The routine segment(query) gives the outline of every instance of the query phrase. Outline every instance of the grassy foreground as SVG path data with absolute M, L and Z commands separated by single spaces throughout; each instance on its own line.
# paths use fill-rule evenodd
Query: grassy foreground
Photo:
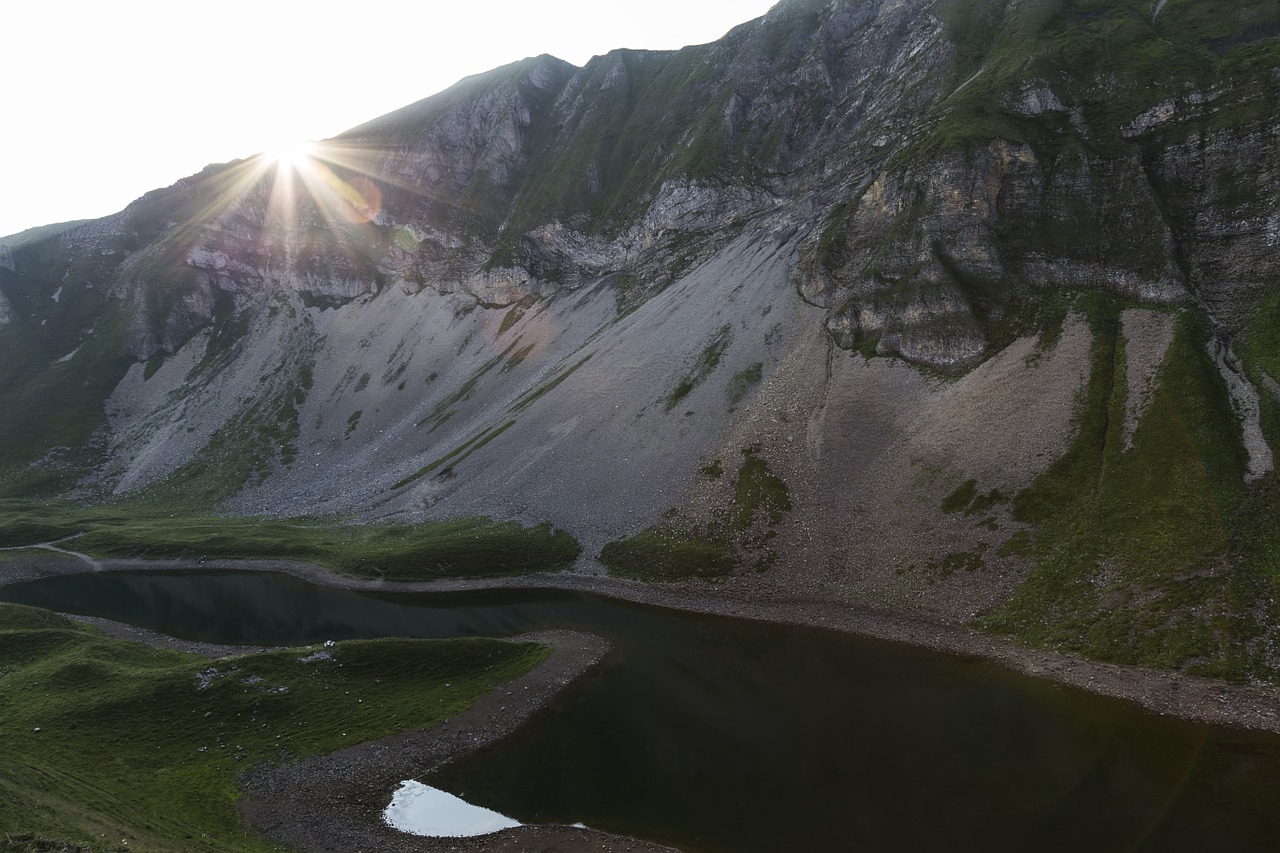
M 338 643 L 333 647 L 283 650 L 215 661 L 108 638 L 88 627 L 43 610 L 0 603 L 0 848 L 41 849 L 38 838 L 57 838 L 97 850 L 210 851 L 280 849 L 265 839 L 246 832 L 236 809 L 240 775 L 259 764 L 324 753 L 404 729 L 422 729 L 459 712 L 489 690 L 533 668 L 550 653 L 544 646 L 475 639 L 442 641 L 389 639 Z
M 473 518 L 409 525 L 375 524 L 354 525 L 326 519 L 277 519 L 163 512 L 153 507 L 122 504 L 86 507 L 71 504 L 0 500 L 0 547 L 19 547 L 76 536 L 66 547 L 101 557 L 290 559 L 317 563 L 345 574 L 401 580 L 508 575 L 565 569 L 571 566 L 580 551 L 574 538 L 545 524 L 528 529 L 516 523 Z

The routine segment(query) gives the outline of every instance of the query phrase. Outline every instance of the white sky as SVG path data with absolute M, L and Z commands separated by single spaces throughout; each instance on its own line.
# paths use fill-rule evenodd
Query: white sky
M 576 64 L 618 47 L 672 48 L 714 40 L 736 25 L 764 14 L 777 0 L 653 0 L 624 4 L 601 0 L 347 0 L 217 0 L 201 3 L 178 0 L 8 0 L 0 19 L 0 237 L 37 225 L 111 214 L 150 189 L 166 186 L 212 162 L 224 162 L 294 141 L 324 138 L 444 89 L 460 78 L 530 56 L 549 53 Z

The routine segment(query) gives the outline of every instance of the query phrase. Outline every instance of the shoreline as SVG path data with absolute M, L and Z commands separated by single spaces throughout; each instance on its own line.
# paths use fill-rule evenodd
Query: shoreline
M 1027 676 L 1134 704 L 1150 712 L 1196 722 L 1280 734 L 1280 687 L 1243 684 L 1132 665 L 1097 662 L 1071 653 L 1033 648 L 1003 637 L 901 611 L 858 604 L 797 599 L 763 600 L 741 591 L 685 585 L 659 586 L 604 576 L 567 573 L 543 573 L 513 577 L 396 582 L 339 575 L 315 564 L 281 560 L 156 560 L 135 558 L 98 560 L 102 571 L 276 571 L 318 585 L 364 592 L 437 593 L 499 589 L 540 589 L 595 594 L 629 602 L 701 614 L 823 629 L 965 657 L 983 659 Z M 0 586 L 48 576 L 86 573 L 82 558 L 50 554 L 0 565 Z
M 431 838 L 406 834 L 387 825 L 381 816 L 395 789 L 404 780 L 425 778 L 436 768 L 503 740 L 550 703 L 559 692 L 596 666 L 612 648 L 608 640 L 582 631 L 552 630 L 506 638 L 550 644 L 554 653 L 535 669 L 479 698 L 469 709 L 428 729 L 394 734 L 327 754 L 278 765 L 262 765 L 241 777 L 245 793 L 238 807 L 246 824 L 274 842 L 311 851 L 381 850 L 390 853 L 473 851 L 585 853 L 602 849 L 635 853 L 675 853 L 676 848 L 593 829 L 561 825 L 528 825 L 474 838 Z M 340 576 L 313 564 L 271 560 L 100 560 L 101 571 L 277 571 L 319 585 L 365 592 L 450 592 L 495 589 L 533 589 L 578 592 L 693 613 L 828 630 L 988 662 L 1031 677 L 1139 705 L 1150 712 L 1208 724 L 1280 734 L 1280 688 L 1249 686 L 1137 667 L 1091 661 L 1068 654 L 1034 649 L 962 626 L 930 621 L 915 615 L 857 605 L 801 600 L 760 600 L 736 590 L 657 586 L 602 576 L 547 574 L 492 579 L 389 582 Z M 213 656 L 261 651 L 260 647 L 197 643 L 101 618 L 72 616 L 116 637 Z M 0 564 L 0 587 L 48 576 L 85 574 L 84 561 L 73 555 L 41 556 Z
M 677 853 L 672 848 L 591 829 L 560 825 L 528 825 L 472 838 L 432 838 L 407 834 L 386 824 L 381 816 L 395 789 L 406 779 L 420 779 L 446 763 L 493 744 L 515 731 L 563 689 L 597 664 L 611 650 L 611 643 L 595 635 L 571 631 L 546 631 L 505 638 L 551 645 L 554 653 L 538 667 L 484 695 L 456 717 L 445 719 L 428 729 L 394 734 L 331 753 L 273 766 L 262 766 L 243 777 L 245 795 L 239 807 L 245 821 L 271 840 L 295 848 L 328 853 L 373 850 L 397 853 L 443 853 L 447 851 L 536 851 L 580 853 L 605 849 L 638 853 Z
M 534 669 L 488 692 L 455 717 L 443 719 L 429 728 L 399 732 L 330 753 L 256 768 L 241 776 L 244 795 L 237 806 L 244 823 L 269 839 L 295 849 L 341 853 L 357 850 L 376 850 L 388 853 L 441 853 L 459 851 L 501 851 L 505 853 L 582 853 L 605 850 L 633 853 L 679 853 L 678 849 L 579 825 L 530 824 L 470 838 L 436 838 L 420 836 L 393 828 L 382 817 L 395 789 L 405 780 L 422 779 L 438 768 L 508 737 L 554 699 L 558 693 L 595 667 L 613 647 L 607 639 L 584 631 L 549 630 L 500 638 L 509 642 L 533 642 L 552 648 L 552 654 Z M 106 618 L 63 613 L 67 618 L 92 626 L 107 636 L 163 649 L 180 651 L 217 659 L 269 651 L 279 647 L 217 644 L 186 640 Z M 16 582 L 0 568 L 0 587 Z M 73 573 L 55 570 L 45 576 Z
M 665 587 L 605 576 L 566 573 L 523 575 L 506 578 L 399 581 L 372 580 L 340 575 L 316 565 L 284 560 L 100 560 L 101 571 L 276 571 L 322 586 L 366 592 L 437 593 L 492 589 L 543 589 L 594 594 L 633 603 L 709 615 L 823 629 L 965 657 L 981 658 L 1029 676 L 1135 704 L 1150 712 L 1195 722 L 1280 734 L 1280 686 L 1242 684 L 1138 666 L 1089 660 L 1076 654 L 1029 647 L 1012 640 L 910 613 L 848 603 L 790 599 L 768 602 L 738 590 L 669 585 Z M 84 563 L 76 557 L 47 557 L 38 559 L 38 565 L 0 566 L 0 586 L 51 575 L 84 574 Z

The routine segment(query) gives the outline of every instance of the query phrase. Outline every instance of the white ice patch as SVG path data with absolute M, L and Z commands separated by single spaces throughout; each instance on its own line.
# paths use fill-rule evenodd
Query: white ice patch
M 519 822 L 494 811 L 470 804 L 456 796 L 410 779 L 402 783 L 393 796 L 391 803 L 383 812 L 383 820 L 394 829 L 411 834 L 428 837 L 475 837 L 521 826 Z

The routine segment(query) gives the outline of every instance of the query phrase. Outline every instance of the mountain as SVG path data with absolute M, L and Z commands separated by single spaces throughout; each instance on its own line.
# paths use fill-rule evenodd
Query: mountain
M 203 508 L 237 514 L 412 522 L 477 515 L 565 529 L 583 546 L 579 569 L 652 579 L 707 578 L 745 594 L 877 603 L 1102 656 L 1240 677 L 1275 674 L 1280 531 L 1273 454 L 1280 416 L 1280 3 L 1100 0 L 787 0 L 714 43 L 675 51 L 616 50 L 579 68 L 545 55 L 500 68 L 330 139 L 296 174 L 258 159 L 219 165 L 143 197 L 116 215 L 10 241 L 0 252 L 0 456 L 6 495 Z

